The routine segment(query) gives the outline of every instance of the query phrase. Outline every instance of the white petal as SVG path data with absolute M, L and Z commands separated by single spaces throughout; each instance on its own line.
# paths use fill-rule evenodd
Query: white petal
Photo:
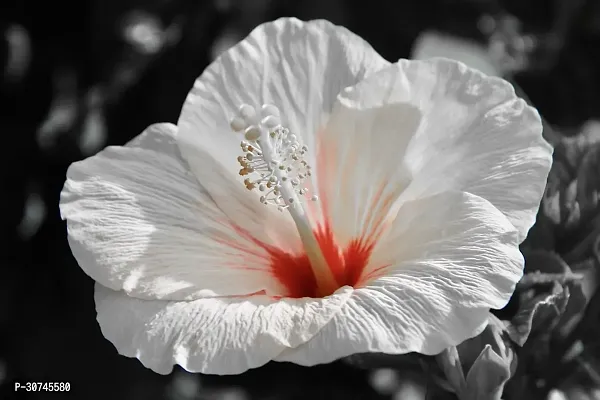
M 271 294 L 282 294 L 286 292 L 273 276 L 269 266 L 267 253 L 250 239 L 239 234 L 239 229 L 245 229 L 257 239 L 272 245 L 281 240 L 285 226 L 277 225 L 278 232 L 262 229 L 251 231 L 243 218 L 235 222 L 237 230 L 198 182 L 178 153 L 176 142 L 176 126 L 169 124 L 158 124 L 152 126 L 125 147 L 109 147 L 91 158 L 75 163 L 69 168 L 65 185 L 61 196 L 61 214 L 67 221 L 69 243 L 76 259 L 86 273 L 105 286 L 142 298 L 186 299 L 217 295 L 245 295 L 262 291 Z M 261 217 L 261 205 L 256 202 L 256 209 L 246 210 L 257 218 Z M 293 249 L 294 242 L 291 235 L 288 242 Z
M 365 271 L 365 280 L 383 275 L 382 280 L 401 277 L 419 283 L 421 279 L 434 286 L 428 290 L 428 295 L 435 296 L 435 290 L 441 291 L 446 297 L 459 301 L 466 306 L 493 308 L 503 308 L 510 298 L 518 281 L 522 277 L 523 257 L 518 248 L 517 230 L 501 212 L 485 199 L 466 192 L 445 192 L 440 194 L 406 203 L 400 209 L 390 229 L 374 249 L 370 264 Z M 372 274 L 372 267 L 392 266 Z
M 551 163 L 552 147 L 541 137 L 542 126 L 538 112 L 516 96 L 512 86 L 501 78 L 489 77 L 458 62 L 445 59 L 434 59 L 425 61 L 402 60 L 369 77 L 340 95 L 340 100 L 347 108 L 366 109 L 401 103 L 416 107 L 421 112 L 421 123 L 411 138 L 399 168 L 406 169 L 413 180 L 401 198 L 406 201 L 448 190 L 466 191 L 485 198 L 504 213 L 519 231 L 519 239 L 523 240 L 534 221 Z M 402 126 L 402 120 L 396 119 L 399 136 L 408 133 Z
M 386 240 L 380 243 L 369 266 L 371 274 L 361 288 L 355 291 L 340 313 L 307 344 L 285 352 L 277 359 L 308 365 L 328 362 L 351 354 L 365 352 L 437 354 L 446 347 L 457 344 L 477 334 L 485 327 L 490 308 L 500 308 L 506 304 L 522 274 L 523 258 L 517 247 L 517 231 L 503 214 L 485 200 L 472 194 L 452 192 L 442 194 L 405 204 L 400 210 Z
M 355 84 L 370 74 L 389 64 L 375 52 L 369 44 L 347 30 L 323 20 L 304 22 L 294 18 L 283 18 L 259 26 L 245 39 L 224 53 L 204 71 L 195 83 L 185 102 L 178 122 L 180 149 L 201 182 L 205 167 L 197 150 L 202 147 L 206 153 L 213 154 L 226 169 L 235 174 L 239 168 L 236 160 L 242 135 L 233 133 L 230 124 L 240 105 L 246 103 L 259 110 L 263 104 L 272 104 L 279 108 L 282 122 L 297 135 L 310 150 L 309 155 L 315 151 L 314 136 L 324 123 L 324 117 L 330 113 L 337 96 L 344 87 Z
M 237 374 L 262 365 L 270 361 L 286 348 L 299 346 L 312 338 L 340 309 L 354 289 L 347 287 L 324 299 L 288 299 L 276 301 L 266 296 L 252 296 L 245 298 L 218 298 L 181 301 L 142 300 L 129 297 L 122 292 L 115 292 L 96 283 L 95 295 L 97 318 L 104 336 L 114 344 L 120 354 L 137 358 L 147 367 L 158 373 L 169 374 L 174 364 L 178 364 L 188 371 L 213 374 Z
M 408 145 L 421 123 L 421 114 L 418 108 L 406 103 L 387 104 L 380 107 L 367 109 L 357 109 L 338 102 L 318 140 L 316 172 L 319 184 L 318 190 L 321 204 L 326 223 L 330 225 L 339 245 L 345 247 L 352 239 L 361 238 L 366 245 L 374 243 L 385 227 L 387 216 L 396 200 L 411 181 L 412 177 L 407 168 L 402 168 L 402 161 Z

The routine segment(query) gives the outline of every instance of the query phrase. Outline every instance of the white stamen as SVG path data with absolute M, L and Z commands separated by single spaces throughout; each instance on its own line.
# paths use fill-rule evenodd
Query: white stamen
M 261 113 L 263 117 L 272 116 L 279 117 L 280 115 L 279 110 L 276 106 L 269 104 L 264 104 L 261 109 Z
M 249 177 L 244 180 L 244 184 L 249 191 L 256 188 L 263 193 L 258 200 L 265 205 L 274 205 L 280 211 L 287 210 L 294 220 L 308 256 L 321 293 L 330 294 L 337 286 L 317 241 L 300 200 L 308 194 L 308 188 L 299 185 L 310 175 L 310 166 L 303 158 L 308 148 L 299 142 L 297 136 L 281 125 L 279 109 L 272 105 L 263 105 L 261 109 L 262 118 L 259 123 L 254 107 L 244 103 L 239 109 L 239 114 L 230 123 L 235 132 L 243 130 L 245 140 L 240 143 L 244 155 L 237 157 L 242 168 L 238 174 Z M 312 194 L 311 201 L 317 201 L 318 197 Z M 243 129 L 240 121 L 245 121 L 246 125 Z
M 255 141 L 259 139 L 260 137 L 260 129 L 256 126 L 252 125 L 247 128 L 244 135 L 247 141 Z
M 310 175 L 310 167 L 303 157 L 308 148 L 300 143 L 297 136 L 281 125 L 279 117 L 280 113 L 276 106 L 264 104 L 261 109 L 262 119 L 258 124 L 255 108 L 247 104 L 239 106 L 239 114 L 231 120 L 232 128 L 240 129 L 246 122 L 244 133 L 245 141 L 240 142 L 244 155 L 237 158 L 242 168 L 239 173 L 244 176 L 254 172 L 258 175 L 248 181 L 245 186 L 250 190 L 258 187 L 262 192 L 267 188 L 273 189 L 264 200 L 268 203 L 281 207 L 290 206 L 289 198 L 294 199 L 299 196 L 307 195 L 308 189 L 299 187 L 303 180 Z M 288 191 L 293 192 L 293 196 L 285 195 Z
M 273 129 L 280 125 L 280 121 L 278 117 L 271 115 L 269 115 L 261 120 L 261 124 L 265 126 L 265 127 L 269 129 Z
M 238 132 L 244 131 L 248 126 L 248 125 L 244 120 L 244 119 L 238 116 L 236 116 L 231 120 L 230 125 L 233 131 Z
M 251 106 L 247 104 L 244 104 L 239 107 L 239 113 L 240 115 L 248 125 L 255 124 L 257 121 L 257 117 L 256 110 Z

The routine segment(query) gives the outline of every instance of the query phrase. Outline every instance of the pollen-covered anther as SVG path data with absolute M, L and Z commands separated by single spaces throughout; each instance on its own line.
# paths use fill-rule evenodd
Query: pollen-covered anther
M 276 106 L 266 104 L 261 107 L 260 117 L 254 107 L 244 104 L 238 108 L 238 114 L 231 121 L 231 128 L 237 132 L 244 132 L 244 139 L 240 143 L 243 154 L 237 158 L 241 168 L 239 175 L 250 176 L 243 181 L 248 190 L 257 189 L 264 194 L 260 197 L 261 203 L 275 205 L 280 209 L 285 209 L 298 203 L 299 197 L 307 195 L 308 189 L 301 184 L 307 177 L 311 176 L 310 167 L 304 157 L 309 148 L 300 143 L 298 137 L 281 124 L 280 113 Z M 316 201 L 317 197 L 312 195 L 312 200 Z

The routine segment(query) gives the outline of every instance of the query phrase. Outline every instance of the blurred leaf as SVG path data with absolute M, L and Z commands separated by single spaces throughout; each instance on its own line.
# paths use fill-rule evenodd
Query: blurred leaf
M 59 68 L 54 72 L 53 77 L 54 96 L 45 119 L 38 128 L 36 135 L 38 146 L 43 150 L 48 150 L 55 146 L 58 141 L 59 136 L 66 135 L 73 130 L 77 122 L 77 118 L 80 111 L 79 107 L 77 90 L 79 84 L 76 70 L 71 66 Z
M 542 201 L 542 208 L 544 215 L 550 219 L 555 225 L 559 225 L 568 218 L 566 215 L 567 211 L 565 205 L 566 192 L 568 187 L 572 180 L 571 174 L 567 165 L 560 160 L 554 159 L 548 178 L 546 189 Z
M 506 399 L 514 399 L 518 400 L 523 399 L 534 399 L 535 397 L 531 382 L 531 378 L 525 374 L 517 374 L 506 383 L 504 393 Z
M 398 373 L 396 370 L 389 368 L 377 368 L 372 371 L 369 375 L 369 380 L 370 386 L 374 389 L 379 393 L 385 395 L 391 395 L 397 390 L 400 383 L 400 378 Z
M 533 273 L 560 274 L 570 273 L 571 271 L 567 263 L 562 259 L 560 255 L 554 252 L 542 250 L 527 250 L 523 252 L 525 260 L 525 274 Z
M 580 283 L 582 292 L 588 301 L 593 295 L 598 285 L 598 278 L 600 274 L 600 260 L 595 256 L 591 256 L 577 263 L 573 263 L 572 266 L 573 271 L 584 276 L 584 279 Z M 600 236 L 598 236 L 596 245 L 600 244 Z M 593 251 L 597 253 L 597 250 Z
M 507 332 L 507 323 L 499 319 L 494 315 L 490 313 L 488 325 L 480 334 L 473 338 L 467 340 L 457 346 L 459 356 L 464 371 L 469 371 L 486 346 L 491 345 L 493 350 L 506 361 L 510 366 L 511 375 L 516 369 L 517 363 L 517 359 L 512 347 L 513 345 Z
M 6 29 L 4 34 L 4 38 L 7 44 L 7 57 L 3 73 L 3 78 L 12 83 L 16 83 L 25 77 L 30 66 L 33 56 L 31 38 L 29 32 L 22 26 L 18 24 L 13 24 Z
M 575 359 L 582 371 L 586 374 L 588 379 L 592 382 L 594 387 L 600 389 L 600 360 L 594 358 L 594 354 L 590 352 L 584 353 L 577 357 Z
M 384 368 L 390 368 L 400 370 L 404 369 L 415 370 L 415 368 L 420 368 L 422 364 L 421 361 L 423 356 L 416 353 L 411 353 L 400 355 L 395 355 L 380 353 L 359 353 L 344 358 L 343 361 L 357 368 L 365 369 Z
M 596 144 L 587 151 L 584 155 L 578 170 L 577 178 L 578 182 L 577 191 L 577 201 L 581 209 L 581 213 L 584 217 L 592 215 L 596 212 L 600 195 L 600 144 Z
M 563 222 L 565 228 L 569 229 L 577 227 L 580 223 L 582 214 L 580 204 L 577 200 L 578 183 L 578 179 L 574 179 L 569 185 L 564 193 L 563 209 L 564 211 L 563 215 L 564 215 L 566 219 Z
M 543 273 L 537 271 L 525 275 L 518 284 L 521 289 L 527 289 L 533 286 L 540 285 L 551 284 L 555 282 L 562 284 L 577 281 L 583 279 L 583 275 L 579 274 L 575 274 L 570 272 L 553 274 L 549 273 Z
M 595 264 L 597 268 L 600 268 L 600 233 L 596 238 L 592 249 L 594 257 L 596 261 L 596 264 Z
M 585 342 L 590 342 L 585 345 L 592 345 L 596 347 L 596 355 L 600 360 L 600 353 L 597 352 L 600 347 L 600 327 L 598 323 L 600 320 L 600 290 L 596 290 L 592 297 L 589 301 L 582 320 L 576 330 L 580 332 L 574 332 L 574 336 L 581 339 Z
M 543 202 L 537 214 L 535 223 L 529 231 L 525 241 L 520 245 L 521 249 L 534 249 L 553 250 L 555 247 L 555 242 L 556 240 L 555 235 L 556 225 L 548 215 L 546 215 L 544 208 L 544 204 Z
M 585 123 L 578 134 L 572 137 L 564 137 L 560 145 L 557 145 L 556 152 L 566 160 L 572 169 L 577 170 L 585 153 L 593 146 L 600 143 L 600 121 L 590 120 Z
M 594 389 L 586 388 L 579 386 L 574 386 L 566 390 L 566 397 L 570 400 L 598 400 L 598 392 L 594 393 Z
M 503 392 L 504 386 L 510 377 L 510 369 L 508 363 L 492 349 L 492 345 L 487 345 L 481 353 L 471 368 L 466 379 L 466 388 L 460 397 L 463 400 L 500 400 Z
M 445 350 L 436 357 L 437 361 L 444 373 L 446 378 L 457 393 L 461 393 L 465 390 L 466 382 L 460 357 L 457 349 L 454 345 Z
M 424 31 L 417 38 L 413 47 L 411 59 L 423 60 L 435 57 L 444 57 L 460 61 L 490 76 L 501 76 L 502 74 L 491 58 L 487 47 L 475 41 L 457 37 L 451 36 L 446 33 L 440 33 L 432 31 Z
M 135 10 L 126 15 L 122 23 L 122 35 L 125 41 L 135 48 L 139 52 L 143 54 L 154 54 L 161 50 L 165 42 L 165 30 L 161 23 L 159 16 L 138 10 Z
M 525 259 L 525 274 L 519 282 L 517 288 L 521 291 L 529 289 L 535 286 L 559 283 L 563 285 L 569 282 L 576 282 L 584 278 L 583 274 L 579 273 L 573 273 L 567 263 L 556 253 L 543 250 L 524 250 L 523 252 Z
M 443 372 L 436 362 L 434 357 L 425 356 L 417 353 L 412 353 L 401 355 L 395 355 L 380 353 L 362 353 L 349 356 L 342 359 L 342 361 L 356 368 L 371 370 L 380 370 L 385 369 L 406 372 L 413 374 L 417 372 L 428 378 L 429 386 L 427 392 L 436 392 L 436 400 L 441 393 L 454 392 L 454 387 L 447 382 Z
M 549 332 L 555 327 L 566 308 L 569 298 L 569 288 L 555 282 L 552 293 L 539 295 L 525 301 L 521 306 L 520 310 L 511 321 L 511 324 L 507 326 L 507 331 L 511 339 L 520 346 L 523 346 L 530 336 L 535 333 L 540 331 Z
M 421 381 L 408 378 L 403 380 L 399 385 L 393 397 L 394 400 L 398 399 L 407 400 L 426 400 L 428 395 L 427 391 L 427 387 Z
M 548 395 L 547 400 L 569 400 L 563 391 L 556 389 L 554 389 L 550 391 Z
M 579 226 L 581 220 L 593 215 L 597 208 L 600 190 L 600 182 L 597 177 L 600 172 L 600 121 L 591 121 L 586 124 L 578 135 L 570 138 L 564 138 L 555 148 L 554 158 L 541 206 L 542 213 L 555 224 L 571 230 Z
M 587 223 L 585 235 L 583 239 L 579 240 L 577 244 L 573 246 L 568 253 L 564 254 L 563 259 L 570 264 L 579 264 L 590 256 L 594 256 L 598 261 L 597 243 L 600 237 L 600 213 Z
M 101 108 L 90 109 L 85 118 L 79 139 L 79 147 L 81 151 L 86 157 L 94 154 L 103 148 L 106 143 L 108 134 L 107 133 L 106 122 L 103 111 Z
M 186 371 L 177 370 L 173 373 L 173 377 L 166 391 L 166 396 L 168 400 L 192 400 L 196 398 L 196 396 L 204 394 L 204 390 L 201 385 L 201 377 L 198 375 L 190 373 Z
M 565 337 L 574 329 L 576 325 L 581 319 L 587 303 L 587 298 L 583 291 L 582 281 L 572 281 L 568 283 L 569 297 L 567 305 L 558 323 L 558 331 L 561 337 Z
M 506 331 L 506 323 L 490 313 L 488 324 L 484 330 L 477 336 L 465 341 L 458 346 L 447 349 L 437 356 L 438 363 L 443 370 L 446 377 L 461 400 L 482 399 L 499 399 L 505 383 L 513 375 L 517 368 L 517 357 L 510 339 Z M 464 373 L 468 371 L 466 379 Z

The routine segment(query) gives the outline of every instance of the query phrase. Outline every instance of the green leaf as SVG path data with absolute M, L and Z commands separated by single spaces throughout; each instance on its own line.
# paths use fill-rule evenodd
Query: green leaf
M 507 327 L 507 331 L 511 339 L 520 346 L 523 346 L 530 336 L 540 331 L 547 332 L 552 331 L 559 321 L 567 306 L 569 298 L 569 291 L 568 287 L 555 283 L 553 288 L 552 293 L 538 295 L 524 301 L 519 311 L 513 318 Z

